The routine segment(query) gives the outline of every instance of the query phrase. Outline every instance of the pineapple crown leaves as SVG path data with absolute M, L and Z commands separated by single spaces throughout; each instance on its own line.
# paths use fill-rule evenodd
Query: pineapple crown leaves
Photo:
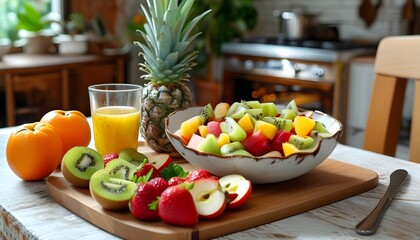
M 184 80 L 188 80 L 189 76 L 188 72 L 197 64 L 194 61 L 198 55 L 198 51 L 188 51 L 188 49 L 195 38 L 202 33 L 190 34 L 199 21 L 211 10 L 209 10 L 195 17 L 189 22 L 188 18 L 195 0 L 183 0 L 179 5 L 177 0 L 147 0 L 148 11 L 142 4 L 141 7 L 148 22 L 144 26 L 144 31 L 137 30 L 144 40 L 143 42 L 133 42 L 144 51 L 139 53 L 144 57 L 145 62 L 140 64 L 140 69 L 149 74 L 142 76 L 146 79 L 159 84 L 165 84 Z

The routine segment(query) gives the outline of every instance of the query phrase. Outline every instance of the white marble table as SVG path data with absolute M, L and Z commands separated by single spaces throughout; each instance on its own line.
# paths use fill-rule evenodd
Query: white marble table
M 379 174 L 379 183 L 377 187 L 364 193 L 294 216 L 257 227 L 218 238 L 219 239 L 277 239 L 281 238 L 300 239 L 420 239 L 420 165 L 406 161 L 361 150 L 343 145 L 338 145 L 330 157 L 339 160 L 373 170 Z M 0 129 L 0 239 L 102 239 L 118 239 L 118 238 L 96 227 L 63 207 L 50 198 L 44 181 L 30 182 L 23 181 L 13 174 L 6 161 L 5 152 L 5 147 L 11 128 Z M 406 169 L 410 175 L 407 182 L 396 195 L 384 217 L 376 234 L 368 237 L 359 235 L 354 231 L 354 226 L 368 214 L 378 202 L 389 183 L 389 175 L 398 168 Z

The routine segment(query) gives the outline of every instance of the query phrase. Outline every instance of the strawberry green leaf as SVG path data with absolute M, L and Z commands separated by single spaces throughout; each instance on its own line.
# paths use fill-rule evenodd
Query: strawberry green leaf
M 149 204 L 148 203 L 148 208 L 151 210 L 155 211 L 157 210 L 160 197 L 157 197 L 157 199 Z
M 171 162 L 168 166 L 161 170 L 161 175 L 164 179 L 168 181 L 170 178 L 175 177 L 180 177 L 185 178 L 188 174 L 188 172 L 184 171 L 184 169 L 179 165 L 172 163 Z

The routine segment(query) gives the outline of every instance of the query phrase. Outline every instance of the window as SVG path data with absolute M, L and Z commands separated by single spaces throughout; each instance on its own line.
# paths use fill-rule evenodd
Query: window
M 14 41 L 19 40 L 19 22 L 17 14 L 26 3 L 30 3 L 41 13 L 43 17 L 48 17 L 49 19 L 53 19 L 59 22 L 61 21 L 61 0 L 0 0 L 0 38 L 8 38 Z M 58 29 L 59 27 L 59 23 L 52 27 Z

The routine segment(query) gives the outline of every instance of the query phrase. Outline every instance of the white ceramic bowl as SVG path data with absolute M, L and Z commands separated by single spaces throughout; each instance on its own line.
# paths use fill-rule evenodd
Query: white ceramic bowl
M 200 113 L 202 107 L 191 107 L 186 109 L 177 111 L 169 115 L 166 121 L 166 133 L 171 142 L 183 158 L 196 167 L 205 169 L 216 175 L 221 176 L 234 173 L 240 174 L 254 183 L 273 183 L 288 180 L 302 175 L 310 171 L 324 161 L 333 151 L 343 130 L 343 124 L 331 116 L 318 111 L 315 111 L 312 117 L 317 120 L 325 124 L 332 136 L 321 140 L 316 148 L 309 152 L 293 154 L 286 158 L 274 157 L 221 156 L 204 153 L 186 147 L 179 136 L 175 135 L 175 131 L 179 129 L 182 122 Z

